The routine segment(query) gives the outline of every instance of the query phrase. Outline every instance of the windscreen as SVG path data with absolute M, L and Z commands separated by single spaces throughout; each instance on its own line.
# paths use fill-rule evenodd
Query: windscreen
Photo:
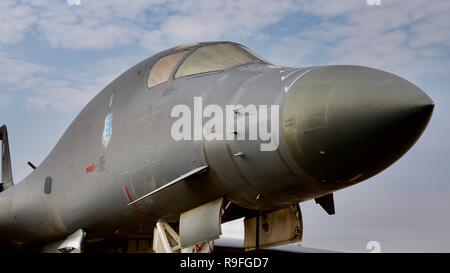
M 221 70 L 238 65 L 259 61 L 260 60 L 238 45 L 225 43 L 223 44 L 217 44 L 204 46 L 197 49 L 182 63 L 175 75 L 176 78 L 196 74 Z

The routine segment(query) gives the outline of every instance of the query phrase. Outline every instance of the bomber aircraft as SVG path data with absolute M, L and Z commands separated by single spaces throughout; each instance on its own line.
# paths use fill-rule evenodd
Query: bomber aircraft
M 10 151 L 6 126 L 0 128 L 2 145 L 2 182 L 0 190 L 0 246 L 2 250 L 56 252 L 209 252 L 214 249 L 214 242 L 221 234 L 221 224 L 244 217 L 244 249 L 252 250 L 302 241 L 303 226 L 299 203 L 314 199 L 328 214 L 335 214 L 333 192 L 357 184 L 379 173 L 394 163 L 411 148 L 426 128 L 435 104 L 421 89 L 406 80 L 387 72 L 362 66 L 338 65 L 295 68 L 275 65 L 263 59 L 244 46 L 233 42 L 204 42 L 174 47 L 155 55 L 132 67 L 108 85 L 89 102 L 75 119 L 43 162 L 19 183 L 14 184 L 11 169 Z

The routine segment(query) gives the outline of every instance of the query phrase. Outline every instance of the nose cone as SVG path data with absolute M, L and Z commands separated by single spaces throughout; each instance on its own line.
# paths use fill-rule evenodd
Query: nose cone
M 408 151 L 421 135 L 429 121 L 434 107 L 432 100 L 422 91 L 410 82 L 387 72 L 358 66 L 328 66 L 313 70 L 299 79 L 288 92 L 283 111 L 283 132 L 292 156 L 304 171 L 318 180 L 327 183 L 356 183 L 366 179 L 380 172 L 392 164 Z

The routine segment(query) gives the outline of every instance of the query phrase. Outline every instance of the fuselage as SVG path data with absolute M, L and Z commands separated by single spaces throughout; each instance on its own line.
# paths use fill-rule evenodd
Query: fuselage
M 312 67 L 299 69 L 275 66 L 262 61 L 250 62 L 214 71 L 174 78 L 178 64 L 169 80 L 148 89 L 148 77 L 153 66 L 160 58 L 187 49 L 178 47 L 158 54 L 136 65 L 117 78 L 89 102 L 76 118 L 44 161 L 24 180 L 0 194 L 0 237 L 14 242 L 49 241 L 65 236 L 82 227 L 92 239 L 148 237 L 152 235 L 154 223 L 160 219 L 174 222 L 181 213 L 222 196 L 244 208 L 267 210 L 284 207 L 321 196 L 365 180 L 386 168 L 408 150 L 421 134 L 431 116 L 431 100 L 412 84 L 389 73 L 367 68 L 351 66 Z M 175 140 L 171 133 L 174 120 L 172 112 L 175 105 L 185 105 L 194 110 L 194 98 L 202 98 L 203 105 L 218 105 L 224 109 L 228 106 L 279 105 L 279 134 L 273 136 L 277 143 L 276 149 L 262 152 L 260 148 L 264 140 L 209 140 L 203 139 Z M 200 166 L 207 166 L 207 170 L 193 176 L 185 183 L 179 183 L 131 205 L 132 202 Z M 189 47 L 180 64 L 204 43 Z M 355 86 L 362 95 L 356 98 L 348 86 Z M 235 110 L 235 119 L 246 118 L 246 114 Z M 49 179 L 51 186 L 50 193 L 44 191 Z M 225 133 L 239 135 L 239 128 Z M 228 130 L 225 126 L 214 130 Z

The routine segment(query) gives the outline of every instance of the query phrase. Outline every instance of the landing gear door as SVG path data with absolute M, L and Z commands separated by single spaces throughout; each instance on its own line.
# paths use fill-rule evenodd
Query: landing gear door
M 291 206 L 275 211 L 261 213 L 258 217 L 247 218 L 244 220 L 245 232 L 244 246 L 246 251 L 258 249 L 260 247 L 267 247 L 299 242 L 302 240 L 302 236 L 303 226 L 301 213 L 299 205 Z

